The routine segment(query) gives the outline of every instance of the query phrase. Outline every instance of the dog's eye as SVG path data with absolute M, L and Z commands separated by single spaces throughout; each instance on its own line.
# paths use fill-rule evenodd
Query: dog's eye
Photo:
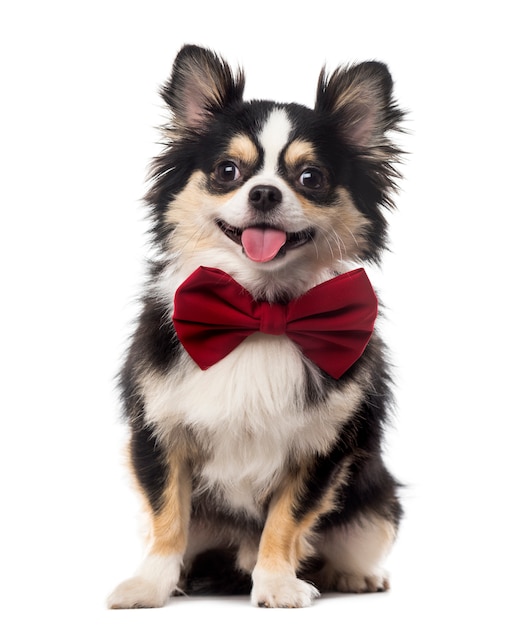
M 241 174 L 239 169 L 235 163 L 231 161 L 226 161 L 221 163 L 216 167 L 215 171 L 215 175 L 218 181 L 223 182 L 232 182 L 237 180 L 240 178 Z
M 321 189 L 324 184 L 324 176 L 322 172 L 318 169 L 314 167 L 311 167 L 304 170 L 301 174 L 299 178 L 299 183 L 303 186 L 313 190 Z

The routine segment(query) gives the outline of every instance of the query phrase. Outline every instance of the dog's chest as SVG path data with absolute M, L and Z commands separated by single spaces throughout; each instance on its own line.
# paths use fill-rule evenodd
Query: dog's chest
M 279 430 L 259 433 L 242 430 L 220 428 L 209 432 L 210 438 L 210 448 L 208 458 L 200 470 L 198 486 L 209 490 L 216 500 L 234 510 L 244 511 L 248 514 L 259 517 L 262 505 L 273 491 L 286 470 L 286 461 L 289 456 L 293 433 L 285 432 L 281 434 Z
M 298 349 L 287 338 L 273 338 L 256 335 L 214 369 L 198 373 L 187 381 L 184 403 L 185 408 L 184 419 L 192 428 L 206 449 L 207 457 L 200 474 L 200 483 L 234 509 L 243 509 L 250 514 L 259 512 L 259 504 L 281 477 L 293 446 L 303 442 L 306 417 L 305 404 L 305 369 Z
M 307 398 L 307 377 L 311 369 L 304 361 L 297 347 L 284 337 L 270 337 L 256 334 L 215 366 L 205 371 L 185 365 L 171 375 L 151 379 L 144 389 L 148 421 L 156 427 L 160 434 L 169 436 L 176 426 L 184 425 L 191 430 L 205 453 L 205 460 L 200 467 L 198 485 L 208 489 L 230 507 L 259 515 L 260 504 L 274 488 L 286 470 L 287 462 L 292 457 L 320 452 L 327 447 L 336 434 L 337 423 L 343 419 L 334 402 L 310 403 Z

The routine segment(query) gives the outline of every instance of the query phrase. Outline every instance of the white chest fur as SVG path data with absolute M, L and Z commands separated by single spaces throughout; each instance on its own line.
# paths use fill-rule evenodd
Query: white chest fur
M 164 376 L 154 375 L 145 380 L 146 420 L 155 427 L 160 436 L 169 438 L 178 424 L 190 427 L 207 452 L 207 461 L 202 469 L 201 478 L 204 487 L 210 487 L 232 507 L 245 510 L 250 514 L 257 513 L 257 503 L 280 479 L 289 458 L 325 451 L 335 438 L 337 429 L 350 414 L 359 395 L 358 387 L 354 386 L 329 394 L 325 400 L 309 406 L 306 399 L 307 375 L 319 376 L 312 367 L 307 367 L 297 347 L 285 337 L 264 336 L 258 333 L 250 337 L 227 357 L 206 371 L 202 371 L 190 361 Z

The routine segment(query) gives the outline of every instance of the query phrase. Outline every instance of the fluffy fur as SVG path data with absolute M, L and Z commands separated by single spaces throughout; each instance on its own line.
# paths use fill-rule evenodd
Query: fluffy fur
M 187 45 L 179 52 L 162 95 L 172 116 L 164 129 L 166 147 L 154 163 L 149 201 L 156 260 L 151 265 L 141 313 L 121 375 L 122 400 L 130 429 L 130 467 L 151 519 L 149 551 L 135 576 L 118 586 L 108 599 L 111 608 L 159 607 L 176 591 L 250 591 L 253 605 L 272 607 L 304 607 L 323 591 L 365 592 L 387 590 L 388 580 L 381 565 L 395 538 L 401 513 L 396 482 L 382 463 L 381 448 L 390 397 L 384 346 L 376 331 L 362 357 L 337 381 L 318 369 L 284 336 L 253 335 L 219 363 L 202 372 L 181 346 L 171 323 L 174 290 L 199 266 L 217 267 L 230 274 L 258 300 L 283 301 L 297 297 L 319 283 L 358 264 L 379 261 L 386 242 L 385 209 L 391 208 L 399 151 L 390 138 L 403 117 L 392 98 L 392 80 L 386 67 L 376 61 L 348 66 L 320 75 L 314 110 L 295 104 L 243 100 L 244 77 L 211 51 Z M 286 242 L 271 260 L 251 259 L 241 243 L 242 232 L 249 227 L 286 232 Z

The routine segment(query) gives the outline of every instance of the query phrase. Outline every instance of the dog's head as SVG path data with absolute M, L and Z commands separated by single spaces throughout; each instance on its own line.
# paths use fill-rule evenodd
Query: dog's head
M 167 139 L 165 151 L 154 162 L 152 188 L 147 197 L 153 209 L 155 239 L 167 261 L 192 270 L 199 265 L 215 266 L 230 273 L 257 296 L 272 299 L 297 296 L 331 273 L 348 269 L 347 262 L 378 261 L 386 241 L 385 207 L 390 207 L 399 151 L 389 136 L 403 117 L 392 98 L 392 81 L 386 66 L 375 61 L 341 68 L 329 75 L 322 71 L 319 79 L 315 108 L 264 101 L 243 101 L 244 78 L 242 72 L 232 72 L 226 62 L 206 49 L 186 45 L 176 57 L 171 77 L 161 92 L 172 116 L 164 130 Z

